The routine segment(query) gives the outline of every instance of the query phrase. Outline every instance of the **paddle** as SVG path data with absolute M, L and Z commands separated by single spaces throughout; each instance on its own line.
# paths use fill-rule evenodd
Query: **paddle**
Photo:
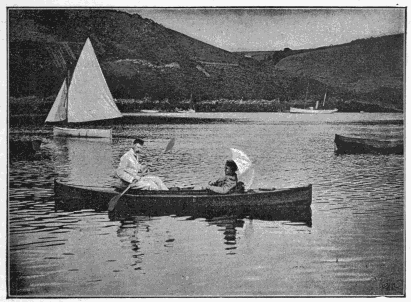
M 118 202 L 123 195 L 131 188 L 132 184 L 130 184 L 122 193 L 114 197 L 109 201 L 108 210 L 110 212 L 114 210 L 117 205 Z M 172 138 L 167 145 L 165 150 L 163 153 L 163 154 L 171 150 L 173 147 L 175 143 L 175 138 Z

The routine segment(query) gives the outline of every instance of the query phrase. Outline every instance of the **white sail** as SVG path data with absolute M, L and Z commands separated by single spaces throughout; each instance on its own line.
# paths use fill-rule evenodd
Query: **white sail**
M 115 103 L 104 77 L 92 46 L 90 40 L 87 39 L 73 73 L 68 93 L 68 122 L 81 122 L 117 118 L 122 116 Z
M 66 80 L 65 78 L 62 85 L 53 105 L 46 119 L 46 122 L 55 122 L 64 121 L 67 117 L 67 84 Z
M 65 80 L 52 107 L 45 122 L 55 122 L 67 120 L 67 122 L 72 123 L 117 118 L 122 116 L 115 103 L 104 77 L 93 48 L 89 39 L 87 39 L 79 58 L 72 76 L 68 89 Z

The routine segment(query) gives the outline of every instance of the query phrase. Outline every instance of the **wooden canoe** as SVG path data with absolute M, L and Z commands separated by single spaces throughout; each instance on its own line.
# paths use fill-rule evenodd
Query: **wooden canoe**
M 312 200 L 312 185 L 299 187 L 279 189 L 265 189 L 251 190 L 245 193 L 235 193 L 222 195 L 203 190 L 182 189 L 179 191 L 129 191 L 122 196 L 116 208 L 116 211 L 132 213 L 150 213 L 150 215 L 169 214 L 180 214 L 184 213 L 189 214 L 200 212 L 227 210 L 239 208 L 243 211 L 254 209 L 264 210 L 277 208 L 283 206 L 291 207 L 298 206 L 310 207 Z M 72 185 L 60 180 L 55 180 L 54 188 L 56 197 L 60 209 L 93 209 L 101 211 L 107 210 L 110 199 L 122 192 L 115 188 L 90 187 L 77 185 Z
M 355 153 L 368 153 L 391 154 L 403 154 L 404 147 L 403 144 L 403 140 L 384 140 L 370 139 L 351 137 L 344 136 L 336 134 L 334 142 L 335 142 L 335 152 L 344 154 Z
M 97 138 L 111 138 L 112 136 L 112 129 L 97 129 L 75 128 L 67 128 L 55 127 L 54 126 L 53 131 L 54 136 L 75 137 Z

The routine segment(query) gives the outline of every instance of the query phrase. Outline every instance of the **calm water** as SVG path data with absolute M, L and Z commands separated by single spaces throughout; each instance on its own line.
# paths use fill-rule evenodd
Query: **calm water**
M 257 161 L 253 187 L 290 187 L 313 183 L 312 224 L 281 220 L 228 216 L 204 218 L 170 216 L 156 217 L 137 216 L 127 221 L 110 221 L 106 212 L 83 210 L 68 212 L 55 209 L 53 182 L 55 178 L 65 179 L 72 183 L 93 186 L 109 186 L 114 182 L 113 173 L 122 154 L 130 148 L 131 139 L 115 138 L 111 141 L 43 137 L 42 152 L 44 159 L 31 161 L 12 161 L 9 166 L 8 237 L 9 292 L 12 296 L 79 297 L 118 296 L 241 296 L 374 295 L 399 295 L 403 294 L 404 266 L 404 157 L 400 155 L 334 155 L 334 134 L 396 138 L 403 137 L 403 114 L 339 114 L 317 116 L 280 113 L 198 114 L 194 116 L 228 118 L 226 123 L 142 125 L 125 125 L 120 129 L 114 129 L 115 135 L 133 135 L 146 137 L 146 153 L 143 157 L 146 162 L 155 161 L 172 137 L 176 137 L 176 143 L 171 153 L 154 162 L 152 171 L 171 186 L 203 184 L 223 174 L 224 161 L 230 157 L 229 147 L 237 147 Z

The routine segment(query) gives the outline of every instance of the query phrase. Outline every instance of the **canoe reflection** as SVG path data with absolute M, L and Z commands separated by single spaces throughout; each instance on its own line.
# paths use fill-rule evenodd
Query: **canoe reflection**
M 288 216 L 284 212 L 272 212 L 271 215 L 262 215 L 246 216 L 238 214 L 229 215 L 213 216 L 204 215 L 206 219 L 197 216 L 183 217 L 186 222 L 198 219 L 211 226 L 217 226 L 216 231 L 222 235 L 223 242 L 227 255 L 232 255 L 236 254 L 240 244 L 239 239 L 242 238 L 245 243 L 243 252 L 248 253 L 252 253 L 253 247 L 248 245 L 253 241 L 254 233 L 254 229 L 253 225 L 255 221 L 260 220 L 259 224 L 261 227 L 261 221 L 278 221 L 280 224 L 289 225 L 296 228 L 300 231 L 304 228 L 311 228 L 312 224 L 311 219 L 311 211 L 310 207 L 304 207 L 294 211 L 293 214 L 288 211 Z M 172 237 L 166 240 L 159 240 L 163 236 L 167 236 L 167 232 L 163 232 L 154 229 L 154 226 L 159 220 L 155 217 L 137 215 L 120 220 L 120 224 L 117 231 L 117 235 L 121 242 L 121 245 L 131 249 L 133 254 L 133 266 L 135 270 L 141 270 L 144 260 L 144 255 L 149 251 L 143 246 L 147 246 L 148 242 L 143 242 L 144 238 L 149 241 L 153 235 L 146 235 L 147 231 L 157 233 L 154 235 L 164 247 L 172 247 L 175 239 Z M 290 222 L 299 222 L 292 224 Z
M 165 208 L 162 211 L 158 208 L 156 208 L 154 213 L 149 211 L 138 213 L 133 213 L 121 211 L 116 211 L 112 213 L 109 213 L 109 219 L 113 221 L 133 221 L 137 215 L 143 215 L 149 217 L 165 216 L 174 215 L 181 217 L 189 216 L 191 219 L 204 218 L 210 222 L 215 221 L 215 218 L 230 215 L 239 219 L 248 218 L 269 221 L 283 221 L 298 222 L 310 227 L 312 226 L 312 213 L 310 205 L 298 205 L 292 204 L 290 205 L 276 205 L 271 206 L 267 205 L 261 206 L 248 207 L 239 206 L 231 209 L 225 208 L 191 208 L 190 211 L 184 210 L 169 209 Z M 56 197 L 55 200 L 55 211 L 77 211 L 85 209 L 90 209 L 90 205 L 85 203 L 81 199 L 76 202 L 67 203 L 63 202 Z M 99 208 L 96 203 L 95 211 L 105 211 L 105 208 Z

